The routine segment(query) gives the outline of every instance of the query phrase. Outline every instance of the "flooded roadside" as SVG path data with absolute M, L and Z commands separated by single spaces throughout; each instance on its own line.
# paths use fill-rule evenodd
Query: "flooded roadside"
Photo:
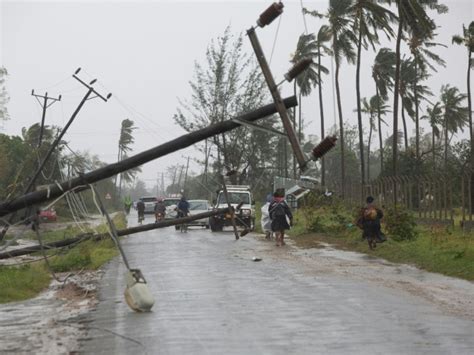
M 47 289 L 34 298 L 23 301 L 0 304 L 0 331 L 2 335 L 0 342 L 0 353 L 68 354 L 78 351 L 78 341 L 86 334 L 83 317 L 97 305 L 96 291 L 103 271 L 82 270 L 74 273 L 68 272 L 55 274 L 58 281 L 53 278 Z M 38 240 L 23 237 L 31 230 L 31 226 L 19 225 L 10 228 L 9 233 L 13 238 L 0 248 L 4 252 L 38 245 Z M 0 266 L 20 266 L 43 259 L 42 255 L 25 255 L 12 258 L 0 260 Z M 62 223 L 42 223 L 40 228 L 44 232 L 56 230 L 64 230 L 71 226 L 77 226 L 77 222 L 64 222 Z M 81 222 L 83 227 L 96 227 L 105 222 L 101 216 L 91 216 L 89 220 Z
M 0 331 L 2 335 L 0 342 L 0 353 L 66 354 L 73 353 L 78 350 L 78 340 L 86 334 L 84 326 L 81 322 L 81 318 L 93 309 L 97 305 L 96 291 L 101 272 L 85 271 L 68 277 L 66 283 L 61 283 L 53 280 L 48 289 L 36 297 L 26 301 L 9 303 L 0 305 Z M 61 280 L 67 277 L 69 273 L 57 273 L 57 277 Z

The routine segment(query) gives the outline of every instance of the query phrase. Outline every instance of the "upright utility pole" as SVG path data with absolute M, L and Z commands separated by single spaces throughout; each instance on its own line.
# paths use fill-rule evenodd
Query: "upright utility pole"
M 178 187 L 178 193 L 180 193 L 181 187 L 181 181 L 184 168 L 184 165 L 181 165 L 180 168 L 181 168 L 180 171 L 177 185 Z
M 187 178 L 188 174 L 189 162 L 190 158 L 188 155 L 187 161 L 185 173 L 183 188 L 183 190 L 186 190 Z
M 163 196 L 167 195 L 166 194 L 164 180 L 164 174 L 162 171 L 161 176 L 161 191 Z
M 42 116 L 40 128 L 40 132 L 38 140 L 38 148 L 40 147 L 42 143 L 43 133 L 44 131 L 46 111 L 48 107 L 49 107 L 57 101 L 61 101 L 61 95 L 58 96 L 58 98 L 49 97 L 47 91 L 44 96 L 42 95 L 35 94 L 34 89 L 33 89 L 31 93 L 31 95 L 35 97 L 42 108 Z M 44 100 L 42 102 L 40 98 Z M 49 104 L 48 101 L 52 101 Z

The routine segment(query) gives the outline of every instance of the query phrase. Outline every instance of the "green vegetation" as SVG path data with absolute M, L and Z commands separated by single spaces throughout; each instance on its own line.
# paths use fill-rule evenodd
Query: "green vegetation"
M 36 296 L 36 295 L 47 287 L 50 281 L 50 276 L 45 269 L 43 265 L 32 265 L 31 264 L 18 267 L 12 267 L 0 266 L 0 303 L 25 300 Z
M 304 248 L 321 248 L 323 243 L 328 243 L 342 249 L 367 253 L 394 262 L 411 264 L 428 271 L 440 273 L 469 280 L 474 280 L 474 239 L 472 234 L 462 232 L 458 227 L 454 228 L 436 225 L 430 227 L 413 224 L 414 218 L 407 212 L 398 211 L 396 215 L 390 211 L 386 211 L 387 221 L 393 225 L 389 228 L 385 222 L 382 227 L 388 238 L 386 242 L 378 245 L 376 250 L 370 251 L 366 241 L 361 238 L 361 231 L 353 224 L 356 214 L 344 207 L 337 201 L 324 203 L 307 205 L 308 207 L 300 209 L 296 214 L 296 226 L 290 232 L 290 237 L 295 241 L 297 246 Z M 397 216 L 404 223 L 395 223 Z M 407 232 L 410 238 L 401 238 Z M 320 206 L 316 208 L 308 206 Z
M 34 297 L 40 292 L 49 286 L 51 277 L 42 258 L 37 263 L 17 266 L 0 266 L 0 303 L 19 301 Z M 89 240 L 57 254 L 58 250 L 52 250 L 47 252 L 50 257 L 49 261 L 53 272 L 63 272 L 74 271 L 85 269 L 96 270 L 117 255 L 118 252 L 112 240 L 109 238 L 104 240 L 98 241 Z M 49 242 L 75 236 L 81 233 L 79 229 L 75 227 L 69 227 L 65 229 L 47 232 L 42 235 L 44 242 Z M 119 213 L 113 219 L 118 229 L 126 228 L 126 220 L 123 214 Z M 108 231 L 105 225 L 98 226 L 98 232 L 101 233 Z M 42 255 L 38 253 L 35 255 Z

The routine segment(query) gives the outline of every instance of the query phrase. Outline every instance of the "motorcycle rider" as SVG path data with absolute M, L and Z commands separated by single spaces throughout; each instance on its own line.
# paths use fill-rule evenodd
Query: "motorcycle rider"
M 156 203 L 154 208 L 155 214 L 155 222 L 158 222 L 164 219 L 166 212 L 166 206 L 163 200 L 163 199 L 159 198 L 157 203 Z

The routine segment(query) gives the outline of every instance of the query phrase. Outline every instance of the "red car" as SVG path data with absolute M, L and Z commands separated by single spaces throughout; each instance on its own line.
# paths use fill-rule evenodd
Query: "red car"
M 56 222 L 57 220 L 57 215 L 55 210 L 53 209 L 50 209 L 46 210 L 41 210 L 39 216 L 42 221 L 47 221 Z

